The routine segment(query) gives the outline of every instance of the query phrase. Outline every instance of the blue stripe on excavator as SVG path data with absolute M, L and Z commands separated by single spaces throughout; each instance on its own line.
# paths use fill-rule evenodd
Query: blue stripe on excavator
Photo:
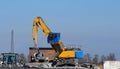
M 82 59 L 84 56 L 82 51 L 75 51 L 75 58 L 80 59 Z

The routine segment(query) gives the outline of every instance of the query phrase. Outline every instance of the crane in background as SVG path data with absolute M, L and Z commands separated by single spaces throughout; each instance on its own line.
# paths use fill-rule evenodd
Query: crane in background
M 83 52 L 80 50 L 73 49 L 69 49 L 65 48 L 65 47 L 61 40 L 60 39 L 60 33 L 56 33 L 51 31 L 44 22 L 42 18 L 40 17 L 36 17 L 34 20 L 32 31 L 32 36 L 34 43 L 37 49 L 38 46 L 37 41 L 37 36 L 38 28 L 42 28 L 41 29 L 46 37 L 47 38 L 47 42 L 51 45 L 54 50 L 55 50 L 56 54 L 55 60 L 53 62 L 52 66 L 66 66 L 64 65 L 76 66 L 77 62 L 76 63 L 76 59 L 82 59 L 83 57 Z

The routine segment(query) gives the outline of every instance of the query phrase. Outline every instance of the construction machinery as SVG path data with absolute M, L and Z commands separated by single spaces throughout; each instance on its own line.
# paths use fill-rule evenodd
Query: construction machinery
M 77 59 L 82 59 L 83 57 L 83 52 L 79 49 L 80 50 L 73 49 L 75 48 L 68 49 L 64 47 L 64 45 L 60 39 L 60 33 L 56 33 L 51 31 L 44 22 L 42 18 L 40 17 L 36 17 L 34 20 L 32 31 L 32 36 L 34 43 L 37 49 L 38 45 L 37 47 L 37 36 L 38 28 L 42 28 L 41 29 L 46 37 L 47 39 L 47 41 L 52 47 L 55 51 L 56 52 L 56 56 L 55 59 L 52 64 L 53 67 L 64 66 L 75 66 L 79 63 L 77 63 Z

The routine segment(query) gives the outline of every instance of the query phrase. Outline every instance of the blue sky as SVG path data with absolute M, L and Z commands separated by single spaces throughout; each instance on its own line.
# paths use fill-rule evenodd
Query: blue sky
M 60 32 L 61 34 L 61 39 L 65 45 L 74 44 L 82 47 L 84 53 L 97 54 L 104 54 L 106 55 L 110 53 L 115 53 L 118 59 L 120 60 L 119 52 L 120 46 L 120 5 L 120 1 L 118 0 L 59 0 L 61 1 L 53 0 L 38 0 L 34 1 L 26 0 L 1 0 L 0 3 L 0 33 L 0 52 L 10 52 L 11 30 L 14 29 L 14 38 L 15 52 L 28 54 L 29 52 L 29 47 L 34 47 L 33 41 L 31 36 L 32 30 L 33 21 L 35 17 L 40 16 L 44 19 L 44 21 L 53 32 Z M 50 47 L 50 46 L 47 42 L 45 37 L 39 28 L 38 37 L 38 41 L 39 47 Z

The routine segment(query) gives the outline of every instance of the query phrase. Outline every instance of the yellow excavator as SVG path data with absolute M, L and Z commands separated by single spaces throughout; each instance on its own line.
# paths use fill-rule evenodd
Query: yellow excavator
M 55 50 L 56 54 L 55 60 L 53 61 L 52 66 L 57 66 L 55 67 L 60 66 L 64 66 L 68 65 L 72 66 L 76 66 L 76 59 L 80 59 L 83 58 L 83 52 L 80 50 L 73 49 L 69 49 L 65 48 L 61 40 L 60 39 L 60 33 L 55 33 L 50 30 L 44 22 L 42 18 L 40 17 L 36 17 L 34 20 L 32 31 L 32 36 L 34 43 L 37 49 L 38 45 L 37 44 L 37 38 L 38 28 L 42 28 L 41 29 L 46 37 L 47 38 L 47 42 L 51 45 L 54 50 Z

